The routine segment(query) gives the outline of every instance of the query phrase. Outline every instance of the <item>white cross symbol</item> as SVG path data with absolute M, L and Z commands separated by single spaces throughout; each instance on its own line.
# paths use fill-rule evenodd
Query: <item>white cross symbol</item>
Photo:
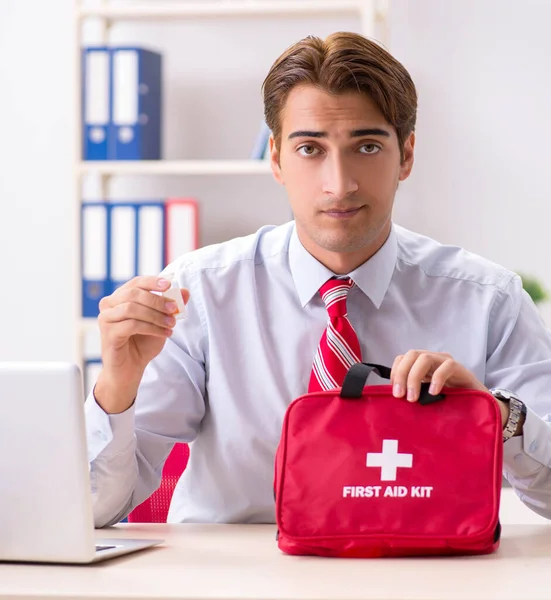
M 407 467 L 411 469 L 413 454 L 398 453 L 398 440 L 388 440 L 384 439 L 382 447 L 382 453 L 367 453 L 366 467 L 381 467 L 381 481 L 395 481 L 397 476 L 397 467 Z

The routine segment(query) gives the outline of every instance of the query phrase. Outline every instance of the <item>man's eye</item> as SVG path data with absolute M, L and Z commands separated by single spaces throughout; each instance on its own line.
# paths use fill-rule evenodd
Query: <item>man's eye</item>
M 360 151 L 362 149 L 366 149 L 365 153 L 364 151 L 363 153 L 370 154 L 374 154 L 378 153 L 381 149 L 378 145 L 374 144 L 365 144 L 360 147 Z
M 299 155 L 300 154 L 304 156 L 312 156 L 318 153 L 318 149 L 311 145 L 304 145 L 298 148 Z

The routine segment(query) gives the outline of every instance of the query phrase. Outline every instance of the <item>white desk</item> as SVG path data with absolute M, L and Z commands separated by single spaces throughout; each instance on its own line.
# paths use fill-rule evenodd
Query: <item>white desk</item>
M 102 531 L 103 536 L 165 538 L 165 545 L 89 566 L 0 565 L 0 599 L 33 600 L 40 598 L 71 600 L 113 599 L 120 600 L 176 599 L 195 600 L 291 600 L 348 600 L 359 599 L 382 600 L 521 600 L 551 598 L 551 525 L 504 525 L 501 547 L 497 554 L 478 557 L 403 559 L 341 559 L 287 556 L 280 552 L 275 541 L 275 527 L 270 525 L 143 525 L 131 524 Z

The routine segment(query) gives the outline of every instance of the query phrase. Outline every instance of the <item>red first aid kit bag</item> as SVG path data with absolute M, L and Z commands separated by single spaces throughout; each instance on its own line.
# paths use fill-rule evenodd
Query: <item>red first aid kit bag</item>
M 427 383 L 422 385 L 420 400 L 414 403 L 393 397 L 390 385 L 365 385 L 370 373 L 375 372 L 386 379 L 390 378 L 390 368 L 358 362 L 350 368 L 341 389 L 304 394 L 290 404 L 284 417 L 281 440 L 276 453 L 274 488 L 278 547 L 287 554 L 358 557 L 470 554 L 485 554 L 497 550 L 500 537 L 499 508 L 502 479 L 503 443 L 500 410 L 494 398 L 487 392 L 445 387 L 440 395 L 429 395 Z

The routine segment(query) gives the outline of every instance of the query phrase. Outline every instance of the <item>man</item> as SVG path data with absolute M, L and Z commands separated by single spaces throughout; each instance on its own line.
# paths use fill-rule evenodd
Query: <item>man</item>
M 202 249 L 181 257 L 166 269 L 177 278 L 188 307 L 188 318 L 175 324 L 173 307 L 153 291 L 167 290 L 168 282 L 152 277 L 137 277 L 100 302 L 103 369 L 86 407 L 96 527 L 115 523 L 148 497 L 159 484 L 163 463 L 175 442 L 193 442 L 190 461 L 174 493 L 168 521 L 185 522 L 274 522 L 273 462 L 286 406 L 304 392 L 342 384 L 339 356 L 349 365 L 358 360 L 391 365 L 394 396 L 416 402 L 422 381 L 431 381 L 431 393 L 438 393 L 444 385 L 487 390 L 496 386 L 513 390 L 519 399 L 509 400 L 505 392 L 494 392 L 504 424 L 504 473 L 529 507 L 544 516 L 551 517 L 551 431 L 546 421 L 551 405 L 551 338 L 516 274 L 461 249 L 446 246 L 392 224 L 392 209 L 398 183 L 408 177 L 413 166 L 417 99 L 415 87 L 405 68 L 378 45 L 354 33 L 336 33 L 324 40 L 308 37 L 287 50 L 273 65 L 263 85 L 266 121 L 273 133 L 270 143 L 273 176 L 285 187 L 296 220 L 280 227 L 264 227 L 253 235 Z M 341 327 L 332 327 L 332 311 L 337 298 L 341 306 Z

